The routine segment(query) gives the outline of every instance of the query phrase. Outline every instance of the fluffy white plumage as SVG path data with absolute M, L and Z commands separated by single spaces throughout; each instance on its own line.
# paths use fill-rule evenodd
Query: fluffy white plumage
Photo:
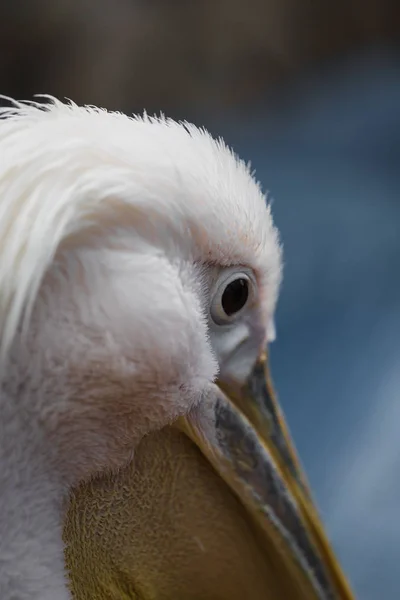
M 1 122 L 0 137 L 2 160 L 0 178 L 0 233 L 2 257 L 0 276 L 1 288 L 1 315 L 7 314 L 7 322 L 2 322 L 2 348 L 12 340 L 21 312 L 35 297 L 42 277 L 60 245 L 95 223 L 106 221 L 112 210 L 114 226 L 126 229 L 141 227 L 140 220 L 161 220 L 172 236 L 166 235 L 170 243 L 185 244 L 194 257 L 227 264 L 248 263 L 255 267 L 261 276 L 268 273 L 270 310 L 274 305 L 280 272 L 279 249 L 269 210 L 265 211 L 265 199 L 245 164 L 237 159 L 221 140 L 215 142 L 207 132 L 187 123 L 180 124 L 165 118 L 131 117 L 91 107 L 79 107 L 72 103 L 64 104 L 54 99 L 50 105 L 14 103 L 14 107 L 0 108 L 0 116 L 8 119 Z
M 17 103 L 0 111 L 0 316 L 2 388 L 0 406 L 0 598 L 60 600 L 68 597 L 64 584 L 61 533 L 62 504 L 69 486 L 99 470 L 119 466 L 131 456 L 134 445 L 147 431 L 159 428 L 184 413 L 204 396 L 217 375 L 218 365 L 210 339 L 207 318 L 207 301 L 212 270 L 236 265 L 250 268 L 256 275 L 260 296 L 260 323 L 264 332 L 273 316 L 281 275 L 281 252 L 267 201 L 246 165 L 237 159 L 222 141 L 214 141 L 207 132 L 163 118 L 129 117 L 93 108 L 83 108 L 52 99 L 49 105 Z

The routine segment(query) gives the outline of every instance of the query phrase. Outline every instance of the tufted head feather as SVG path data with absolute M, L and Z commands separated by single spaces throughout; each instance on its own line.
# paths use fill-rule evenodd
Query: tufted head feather
M 235 157 L 221 140 L 215 141 L 207 132 L 187 123 L 179 124 L 166 118 L 130 117 L 95 108 L 64 104 L 52 98 L 50 104 L 16 103 L 0 110 L 0 143 L 2 159 L 0 169 L 0 290 L 0 328 L 3 354 L 11 343 L 22 314 L 31 307 L 43 277 L 58 251 L 67 246 L 92 243 L 88 233 L 98 227 L 108 231 L 109 242 L 117 229 L 147 231 L 146 238 L 162 252 L 181 252 L 198 261 L 224 265 L 247 264 L 254 268 L 263 286 L 268 283 L 267 312 L 273 311 L 280 278 L 280 251 L 277 236 L 265 198 L 246 165 Z M 160 241 L 160 230 L 165 232 Z

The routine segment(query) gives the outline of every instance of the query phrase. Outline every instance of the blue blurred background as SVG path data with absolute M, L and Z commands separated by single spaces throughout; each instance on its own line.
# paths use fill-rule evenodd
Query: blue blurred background
M 289 104 L 266 117 L 263 113 L 224 124 L 225 137 L 246 157 L 250 158 L 259 178 L 276 199 L 272 207 L 283 238 L 286 265 L 284 282 L 277 317 L 278 338 L 271 349 L 273 372 L 277 389 L 331 538 L 348 573 L 359 598 L 367 600 L 400 599 L 400 144 L 400 62 L 394 52 L 375 50 L 353 58 L 330 70 L 309 78 L 287 91 Z
M 330 536 L 359 598 L 366 600 L 400 599 L 400 233 L 400 57 L 398 39 L 400 20 L 395 2 L 336 2 L 334 7 L 320 0 L 296 3 L 291 0 L 187 2 L 172 0 L 75 2 L 34 0 L 30 3 L 1 0 L 0 49 L 0 93 L 26 99 L 43 92 L 131 112 L 145 108 L 206 124 L 215 135 L 221 134 L 255 168 L 258 177 L 274 199 L 273 208 L 285 249 L 285 276 L 277 317 L 278 338 L 271 349 L 274 378 L 278 392 Z

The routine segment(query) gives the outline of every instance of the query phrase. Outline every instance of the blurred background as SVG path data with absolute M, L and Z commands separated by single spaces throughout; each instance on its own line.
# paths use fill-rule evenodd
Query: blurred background
M 400 599 L 400 306 L 400 5 L 398 0 L 107 0 L 0 0 L 0 93 L 28 100 L 35 94 L 46 93 L 117 110 L 159 112 L 207 126 L 214 135 L 222 135 L 255 168 L 259 180 L 275 199 L 273 207 L 285 248 L 285 279 L 277 316 L 278 339 L 271 349 L 275 382 L 329 534 L 359 598 L 366 600 Z

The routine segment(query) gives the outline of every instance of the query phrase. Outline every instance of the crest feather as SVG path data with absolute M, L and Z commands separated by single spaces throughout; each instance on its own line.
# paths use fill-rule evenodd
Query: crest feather
M 252 263 L 268 272 L 272 284 L 271 303 L 275 303 L 280 277 L 280 251 L 277 234 L 265 198 L 246 165 L 235 156 L 222 140 L 214 140 L 207 132 L 187 123 L 178 123 L 164 117 L 135 116 L 131 117 L 90 106 L 80 107 L 70 101 L 64 103 L 50 96 L 44 96 L 47 102 L 18 102 L 8 98 L 10 105 L 0 109 L 0 350 L 0 360 L 4 358 L 21 322 L 26 325 L 41 283 L 60 246 L 84 230 L 103 220 L 118 205 L 124 209 L 118 213 L 121 228 L 139 211 L 150 224 L 155 218 L 162 218 L 165 225 L 180 229 L 192 245 L 196 242 L 210 246 L 203 252 L 209 259 L 226 263 Z

